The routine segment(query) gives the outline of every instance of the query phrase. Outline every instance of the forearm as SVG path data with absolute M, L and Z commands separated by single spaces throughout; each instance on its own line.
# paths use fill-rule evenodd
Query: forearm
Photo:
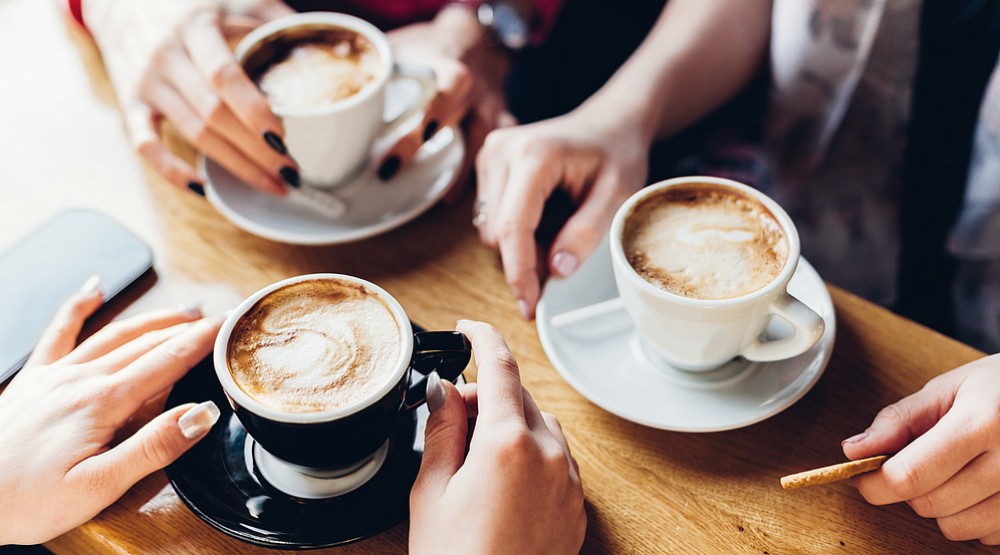
M 670 0 L 647 37 L 636 51 L 611 79 L 579 109 L 595 114 L 615 114 L 651 142 L 656 139 L 671 136 L 715 109 L 743 88 L 757 71 L 766 53 L 770 27 L 771 0 Z

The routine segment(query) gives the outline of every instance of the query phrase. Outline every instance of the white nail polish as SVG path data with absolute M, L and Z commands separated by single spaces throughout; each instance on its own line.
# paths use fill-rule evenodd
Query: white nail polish
M 190 304 L 179 307 L 178 312 L 182 315 L 195 319 L 202 318 L 203 314 L 200 305 L 196 304 Z
M 190 409 L 179 418 L 178 425 L 184 437 L 191 439 L 195 439 L 205 434 L 218 420 L 220 416 L 220 411 L 215 403 L 211 401 L 205 401 Z
M 81 294 L 88 296 L 92 295 L 99 291 L 100 291 L 100 276 L 96 274 L 93 274 L 86 280 L 79 290 Z
M 521 315 L 527 320 L 531 320 L 531 311 L 530 307 L 526 301 L 522 300 L 518 300 L 518 304 Z
M 446 392 L 437 371 L 433 371 L 426 377 L 426 400 L 428 408 L 431 412 L 438 410 L 444 405 L 446 397 Z

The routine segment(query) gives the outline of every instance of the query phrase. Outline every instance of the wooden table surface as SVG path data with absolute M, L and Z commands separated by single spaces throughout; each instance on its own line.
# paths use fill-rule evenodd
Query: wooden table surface
M 70 205 L 97 208 L 123 222 L 154 247 L 156 278 L 135 302 L 110 307 L 130 313 L 156 306 L 200 301 L 211 313 L 224 310 L 258 288 L 285 277 L 312 272 L 345 272 L 378 282 L 399 299 L 413 319 L 431 328 L 448 329 L 457 318 L 482 319 L 500 327 L 521 364 L 522 378 L 542 408 L 559 416 L 580 466 L 587 499 L 589 523 L 584 553 L 967 553 L 987 550 L 975 542 L 948 543 L 933 522 L 920 518 L 905 506 L 875 507 L 867 505 L 849 483 L 786 492 L 778 486 L 781 475 L 842 460 L 840 440 L 864 429 L 880 407 L 916 390 L 931 377 L 983 354 L 831 287 L 838 317 L 838 335 L 832 361 L 818 385 L 794 406 L 761 424 L 725 433 L 690 434 L 659 431 L 625 421 L 591 404 L 561 379 L 543 353 L 533 323 L 522 320 L 502 278 L 497 257 L 479 244 L 470 222 L 470 196 L 457 206 L 439 206 L 405 227 L 368 241 L 333 247 L 295 247 L 256 238 L 232 226 L 203 199 L 172 188 L 142 168 L 127 142 L 110 88 L 93 47 L 66 22 L 52 1 L 6 0 L 0 3 L 0 157 L 3 173 L 0 200 L 0 249 L 54 213 Z M 46 544 L 55 553 L 269 553 L 221 534 L 194 516 L 178 499 L 161 471 L 147 478 L 91 522 Z M 406 522 L 376 537 L 329 553 L 405 553 Z

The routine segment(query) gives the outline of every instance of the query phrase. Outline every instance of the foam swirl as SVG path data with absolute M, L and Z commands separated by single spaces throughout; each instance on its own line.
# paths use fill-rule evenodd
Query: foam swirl
M 228 348 L 230 372 L 239 387 L 260 403 L 289 412 L 310 412 L 331 410 L 361 402 L 381 388 L 398 367 L 401 345 L 401 329 L 393 314 L 380 298 L 363 288 L 352 283 L 333 280 L 317 280 L 291 285 L 271 293 L 256 303 L 240 320 L 234 328 Z

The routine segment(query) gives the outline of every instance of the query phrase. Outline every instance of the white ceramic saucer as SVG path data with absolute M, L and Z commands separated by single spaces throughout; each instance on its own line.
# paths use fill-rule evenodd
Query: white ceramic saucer
M 825 321 L 825 333 L 813 348 L 799 356 L 776 362 L 754 363 L 738 358 L 718 369 L 707 372 L 691 373 L 653 362 L 644 355 L 628 314 L 620 307 L 600 315 L 555 327 L 551 319 L 567 312 L 618 297 L 606 237 L 603 244 L 579 270 L 567 280 L 549 279 L 536 313 L 537 326 L 543 348 L 557 370 L 574 388 L 596 405 L 627 420 L 659 429 L 688 432 L 714 432 L 744 427 L 771 417 L 793 404 L 810 390 L 822 374 L 832 353 L 836 325 L 833 305 L 828 290 L 814 268 L 802 258 L 788 288 L 789 292 L 818 313 Z M 780 323 L 774 322 L 765 333 L 781 336 Z
M 384 153 L 398 139 L 398 134 L 381 137 L 373 148 L 371 163 L 349 182 L 321 193 L 335 195 L 337 200 L 342 201 L 346 209 L 342 215 L 334 216 L 317 206 L 311 195 L 290 194 L 287 198 L 273 197 L 250 188 L 213 161 L 203 157 L 200 162 L 202 173 L 206 178 L 207 198 L 220 213 L 240 228 L 259 236 L 279 242 L 307 245 L 326 245 L 355 241 L 383 233 L 409 222 L 427 210 L 442 198 L 456 178 L 464 157 L 465 146 L 460 132 L 456 127 L 444 128 L 420 148 L 414 161 L 386 183 L 376 176 L 377 165 Z M 399 109 L 408 91 L 402 87 L 392 87 L 388 91 L 386 116 Z M 315 196 L 320 190 L 309 191 Z

